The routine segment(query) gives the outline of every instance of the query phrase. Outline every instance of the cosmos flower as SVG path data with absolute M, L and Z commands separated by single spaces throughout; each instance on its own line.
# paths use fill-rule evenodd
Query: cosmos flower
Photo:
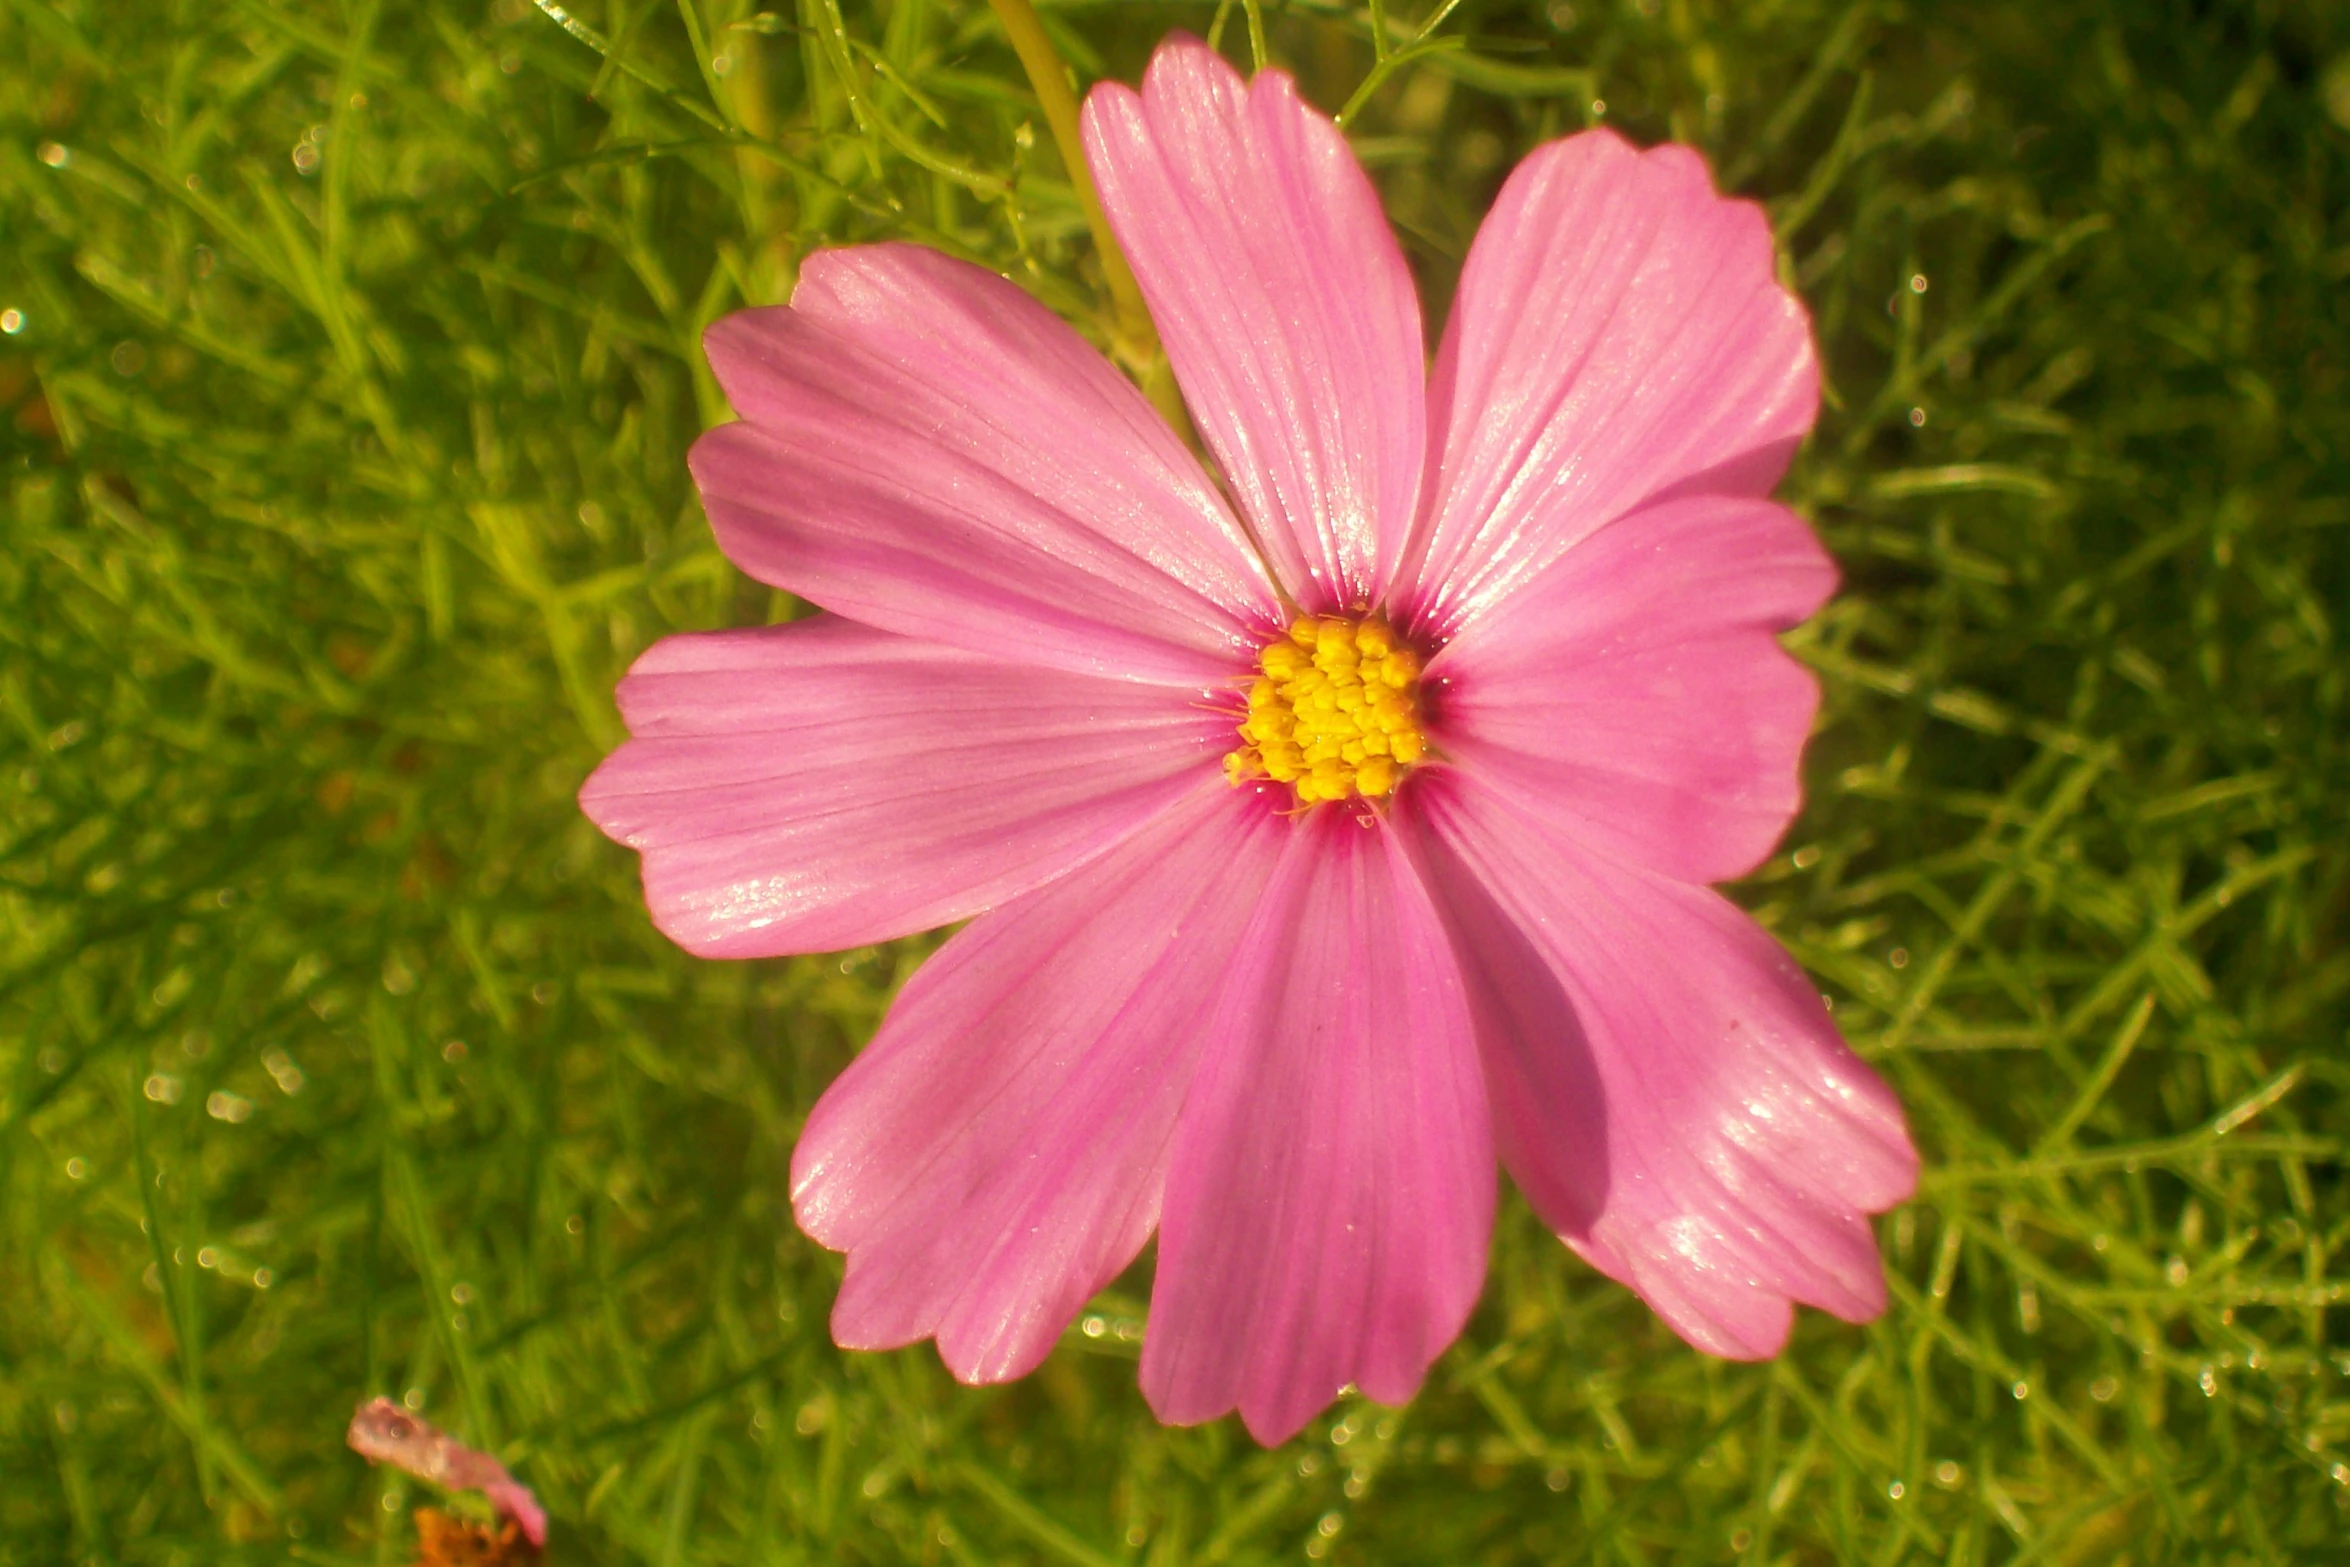
M 1003 278 L 919 247 L 885 244 L 811 255 L 788 307 L 740 312 L 711 328 L 709 359 L 741 419 L 703 436 L 691 462 L 721 547 L 744 571 L 825 611 L 790 625 L 670 638 L 640 658 L 618 693 L 632 735 L 582 790 L 588 814 L 642 856 L 658 926 L 696 954 L 743 957 L 842 949 L 970 919 L 906 985 L 876 1037 L 816 1106 L 792 1162 L 800 1225 L 849 1259 L 832 1326 L 842 1346 L 879 1349 L 931 1338 L 956 1376 L 993 1382 L 1036 1367 L 1086 1300 L 1158 1240 L 1141 1384 L 1162 1419 L 1192 1423 L 1235 1409 L 1266 1443 L 1290 1436 L 1348 1385 L 1397 1403 L 1460 1331 L 1482 1287 L 1499 1160 L 1550 1228 L 1704 1351 L 1743 1358 L 1776 1353 L 1798 1301 L 1861 1321 L 1886 1298 L 1868 1215 L 1906 1197 L 1916 1165 L 1894 1097 L 1842 1044 L 1816 991 L 1770 937 L 1707 885 L 1756 867 L 1792 817 L 1817 686 L 1774 640 L 1825 601 L 1835 571 L 1805 523 L 1766 497 L 1814 418 L 1818 381 L 1805 310 L 1779 283 L 1762 212 L 1718 195 L 1697 155 L 1591 132 L 1539 147 L 1510 176 L 1475 241 L 1431 372 L 1412 277 L 1344 137 L 1276 71 L 1244 81 L 1201 43 L 1161 47 L 1141 88 L 1097 87 L 1084 109 L 1088 160 L 1222 485 L 1080 336 Z
M 388 1465 L 450 1491 L 478 1490 L 490 1502 L 502 1524 L 525 1540 L 534 1553 L 545 1545 L 549 1520 L 532 1491 L 515 1480 L 495 1457 L 468 1446 L 389 1399 L 380 1397 L 358 1407 L 347 1430 L 347 1445 L 371 1462 Z M 450 1528 L 449 1521 L 436 1514 L 436 1523 L 421 1525 L 428 1530 Z M 496 1543 L 502 1536 L 477 1530 L 475 1534 Z

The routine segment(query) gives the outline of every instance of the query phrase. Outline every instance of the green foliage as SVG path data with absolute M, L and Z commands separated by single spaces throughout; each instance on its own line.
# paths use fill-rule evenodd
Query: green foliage
M 1018 63 L 980 0 L 581 0 L 4 0 L 0 42 L 0 846 L 0 1562 L 404 1562 L 412 1495 L 341 1448 L 351 1406 L 389 1391 L 502 1454 L 558 1517 L 553 1563 L 2329 1562 L 2350 1530 L 2350 1205 L 2344 612 L 2348 612 L 2350 25 L 2316 7 L 1866 0 L 1469 0 L 1423 38 L 1418 0 L 1053 4 L 1045 23 L 1080 78 L 1132 76 L 1168 27 L 1255 36 L 1351 127 L 1440 313 L 1484 203 L 1519 152 L 1602 117 L 1640 139 L 1684 138 L 1770 209 L 1825 346 L 1833 401 L 1791 486 L 1846 564 L 1847 592 L 1797 640 L 1829 685 L 1807 816 L 1744 896 L 1821 977 L 1854 1041 L 1901 1089 L 1930 1164 L 1918 1201 L 1881 1224 L 1896 1303 L 1867 1329 L 1806 1314 L 1784 1359 L 1745 1367 L 1699 1357 L 1506 1201 L 1484 1306 L 1409 1410 L 1350 1405 L 1273 1454 L 1225 1425 L 1161 1430 L 1133 1390 L 1143 1276 L 1124 1282 L 1023 1385 L 961 1389 L 928 1351 L 843 1355 L 823 1331 L 839 1265 L 791 1228 L 783 1173 L 796 1128 L 923 947 L 734 966 L 689 961 L 649 930 L 628 857 L 579 819 L 571 794 L 618 730 L 613 680 L 658 635 L 789 613 L 715 554 L 681 459 L 723 407 L 695 344 L 718 313 L 780 299 L 813 246 L 908 237 L 1002 268 L 1105 344 L 1117 335 L 1081 211 Z

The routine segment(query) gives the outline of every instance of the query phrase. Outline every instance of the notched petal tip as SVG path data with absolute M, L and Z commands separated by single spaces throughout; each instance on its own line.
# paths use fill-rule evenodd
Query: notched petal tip
M 1427 445 L 1424 357 L 1417 292 L 1376 193 L 1339 130 L 1275 70 L 1249 80 L 1197 39 L 1174 38 L 1153 54 L 1139 92 L 1097 86 L 1085 105 L 1086 154 L 1111 225 L 1132 266 L 1192 415 L 1290 599 L 1313 613 L 1380 601 L 1409 535 Z
M 1598 528 L 1644 504 L 1691 491 L 1761 496 L 1774 486 L 1817 414 L 1820 378 L 1806 310 L 1777 278 L 1775 245 L 1765 214 L 1752 202 L 1720 194 L 1697 153 L 1672 145 L 1642 151 L 1609 130 L 1585 132 L 1535 149 L 1513 171 L 1480 228 L 1465 267 L 1430 389 L 1434 482 L 1400 580 L 1423 633 L 1444 635 Z
M 1213 100 L 1236 105 L 1250 91 L 1250 80 L 1236 65 L 1197 35 L 1179 28 L 1168 33 L 1155 48 L 1144 70 L 1141 92 L 1154 109 L 1163 107 L 1180 112 Z M 1286 74 L 1271 69 L 1256 73 L 1259 79 Z
M 1188 691 L 1005 663 L 822 615 L 783 626 L 676 637 L 642 658 L 621 687 L 622 708 L 634 732 L 581 786 L 581 808 L 604 833 L 644 855 L 644 888 L 655 925 L 690 952 L 725 958 L 843 950 L 968 918 L 1091 857 L 1202 785 L 1229 733 L 1229 719 L 1200 709 Z
M 1490 1118 L 1456 966 L 1423 885 L 1389 830 L 1329 807 L 1302 818 L 1225 981 L 1200 1068 L 1175 1138 L 1141 1385 L 1155 1412 L 1170 1423 L 1195 1423 L 1237 1409 L 1254 1437 L 1271 1445 L 1300 1430 L 1351 1382 L 1381 1401 L 1407 1399 L 1464 1323 L 1483 1286 L 1495 1185 Z
M 947 1369 L 967 1383 L 1007 1380 L 1035 1368 L 1090 1297 L 1130 1263 L 1157 1223 L 1168 1146 L 1204 1036 L 1203 1019 L 1288 829 L 1273 812 L 1253 808 L 1216 779 L 1122 845 L 961 930 L 908 983 L 878 1035 L 818 1103 L 792 1157 L 794 1212 L 810 1237 L 850 1257 L 832 1326 L 843 1348 L 889 1348 L 933 1337 Z
M 687 457 L 722 552 L 747 574 L 867 624 L 1035 664 L 1190 686 L 1215 676 L 1230 645 L 1277 601 L 1242 532 L 1196 461 L 1139 392 L 1068 324 L 1001 275 L 919 246 L 886 244 L 821 251 L 804 270 L 790 306 L 739 311 L 707 329 L 704 352 L 738 419 L 703 433 Z
M 1693 494 L 1642 508 L 1599 529 L 1478 616 L 1438 657 L 1430 671 L 1448 682 L 1442 745 L 1516 786 L 1528 808 L 1622 856 L 1690 883 L 1741 877 L 1767 857 L 1801 804 L 1799 759 L 1818 710 L 1820 682 L 1775 639 L 1816 610 L 1835 584 L 1834 566 L 1807 523 L 1782 505 L 1750 498 Z
M 775 305 L 744 308 L 719 318 L 705 326 L 701 339 L 704 356 L 730 405 L 739 408 L 742 391 L 770 351 L 769 347 L 778 335 L 789 330 L 790 309 L 786 306 Z M 692 444 L 696 450 L 709 432 Z M 689 473 L 692 469 L 692 449 L 689 449 Z
M 1586 1260 L 1631 1288 L 1696 1347 L 1735 1358 L 1767 1357 L 1784 1344 L 1794 1303 L 1860 1322 L 1884 1309 L 1884 1270 L 1867 1216 L 1899 1203 L 1915 1186 L 1917 1160 L 1895 1095 L 1841 1042 L 1804 973 L 1767 933 L 1722 897 L 1595 854 L 1515 799 L 1462 777 L 1426 795 L 1437 884 L 1458 945 L 1506 917 L 1547 971 L 1510 980 L 1468 960 L 1502 1160 L 1545 1221 Z

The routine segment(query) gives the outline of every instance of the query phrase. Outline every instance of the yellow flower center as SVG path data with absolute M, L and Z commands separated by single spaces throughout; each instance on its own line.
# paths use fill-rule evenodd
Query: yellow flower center
M 1237 785 L 1262 777 L 1293 785 L 1299 804 L 1390 795 L 1403 772 L 1426 753 L 1417 699 L 1418 657 L 1379 617 L 1357 619 L 1334 615 L 1298 618 L 1283 637 L 1263 647 L 1238 733 L 1242 744 L 1223 758 L 1228 780 Z

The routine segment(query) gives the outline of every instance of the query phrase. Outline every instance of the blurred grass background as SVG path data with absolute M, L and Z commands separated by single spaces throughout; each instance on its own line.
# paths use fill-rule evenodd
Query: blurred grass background
M 789 613 L 715 554 L 680 459 L 722 406 L 695 345 L 716 314 L 781 298 L 813 246 L 908 236 L 1002 268 L 1104 342 L 1111 318 L 1072 192 L 1025 78 L 979 0 L 188 0 L 0 0 L 0 1492 L 0 1563 L 405 1562 L 415 1495 L 342 1449 L 351 1406 L 385 1391 L 501 1454 L 556 1514 L 555 1563 L 2312 1563 L 2345 1561 L 2350 1527 L 2350 951 L 2344 691 L 2350 512 L 2350 17 L 2333 5 L 2171 0 L 1468 0 L 1422 37 L 1430 0 L 1265 0 L 1265 46 L 1332 110 L 1376 80 L 1350 121 L 1439 319 L 1482 205 L 1524 148 L 1596 121 L 1705 148 L 1725 182 L 1766 202 L 1824 343 L 1831 404 L 1789 487 L 1845 564 L 1846 593 L 1796 639 L 1829 688 L 1805 818 L 1741 897 L 1795 947 L 1909 1107 L 1930 1168 L 1916 1202 L 1880 1223 L 1896 1303 L 1868 1329 L 1805 1315 L 1783 1360 L 1738 1367 L 1695 1355 L 1505 1200 L 1484 1304 L 1407 1411 L 1348 1404 L 1275 1453 L 1232 1426 L 1161 1430 L 1132 1385 L 1147 1273 L 1105 1296 L 1040 1375 L 999 1390 L 956 1387 L 928 1351 L 844 1356 L 824 1332 L 839 1266 L 792 1229 L 783 1176 L 796 1127 L 924 946 L 736 966 L 690 962 L 649 930 L 628 857 L 578 817 L 572 791 L 617 733 L 612 681 L 657 636 Z M 1210 29 L 1246 60 L 1250 7 L 1062 0 L 1043 15 L 1078 78 L 1133 77 L 1165 29 Z

